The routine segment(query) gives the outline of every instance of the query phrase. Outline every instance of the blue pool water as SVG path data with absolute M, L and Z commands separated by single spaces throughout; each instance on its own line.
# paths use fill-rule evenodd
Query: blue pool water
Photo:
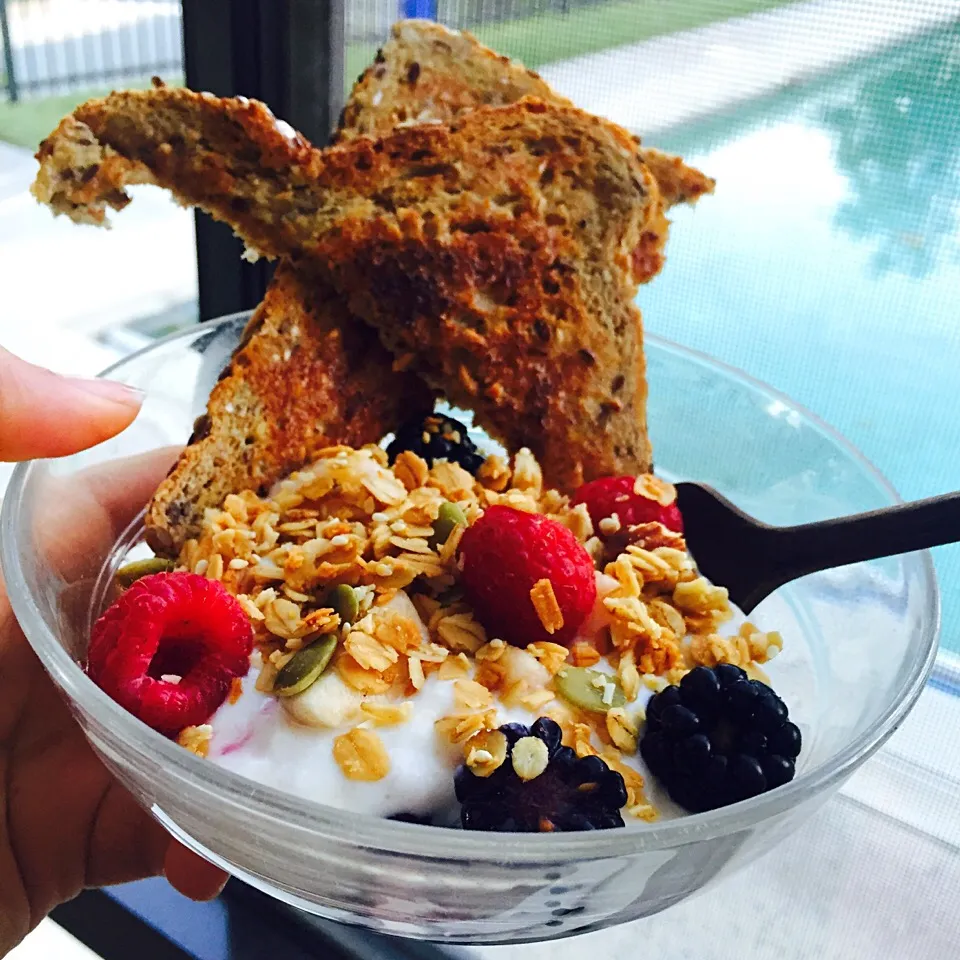
M 657 145 L 680 153 L 718 179 L 717 193 L 690 211 L 677 211 L 665 272 L 639 297 L 648 330 L 714 355 L 781 389 L 840 430 L 885 473 L 905 498 L 913 499 L 960 489 L 960 232 L 960 24 L 724 115 L 657 137 Z M 960 549 L 959 545 L 934 551 L 944 600 L 944 647 L 960 653 Z

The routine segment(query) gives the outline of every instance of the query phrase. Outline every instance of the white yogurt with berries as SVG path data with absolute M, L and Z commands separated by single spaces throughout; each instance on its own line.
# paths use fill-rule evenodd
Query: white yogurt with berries
M 462 750 L 436 734 L 435 721 L 454 712 L 453 683 L 430 676 L 415 699 L 409 720 L 395 726 L 368 726 L 378 734 L 389 758 L 390 769 L 386 776 L 375 782 L 356 781 L 345 777 L 333 754 L 333 739 L 351 727 L 351 723 L 327 729 L 306 726 L 298 722 L 278 699 L 254 689 L 254 672 L 244 683 L 244 693 L 235 704 L 225 704 L 212 720 L 214 731 L 208 757 L 221 767 L 294 795 L 335 807 L 386 817 L 400 814 L 431 815 L 437 823 L 456 823 L 457 813 L 453 789 L 453 772 L 462 760 Z M 352 693 L 334 672 L 318 681 L 319 693 L 335 696 Z M 500 707 L 497 714 L 501 722 L 517 721 L 529 723 L 535 718 L 525 711 Z
M 250 492 L 225 498 L 222 510 L 207 510 L 200 538 L 185 543 L 176 570 L 133 587 L 97 625 L 88 657 L 108 681 L 117 663 L 146 674 L 124 688 L 131 710 L 218 766 L 295 796 L 352 811 L 488 830 L 574 830 L 618 826 L 680 814 L 640 759 L 644 755 L 689 810 L 734 801 L 790 779 L 799 735 L 791 723 L 786 743 L 784 703 L 738 668 L 713 664 L 745 664 L 755 678 L 783 643 L 730 610 L 726 591 L 699 575 L 683 540 L 672 487 L 652 476 L 608 478 L 581 487 L 577 504 L 543 487 L 539 467 L 529 451 L 518 451 L 512 468 L 487 461 L 476 475 L 442 458 L 431 466 L 404 447 L 392 468 L 381 449 L 330 448 L 313 466 L 282 481 L 266 499 Z M 158 661 L 144 655 L 141 597 L 153 595 L 168 619 L 148 630 Z M 649 704 L 654 692 L 679 681 L 662 697 Z M 209 621 L 214 600 L 221 612 Z
M 211 721 L 213 733 L 207 758 L 223 768 L 291 794 L 331 806 L 378 816 L 412 815 L 429 819 L 435 825 L 458 826 L 459 807 L 454 794 L 454 773 L 463 761 L 463 749 L 438 734 L 436 722 L 455 713 L 454 682 L 430 674 L 419 692 L 405 703 L 382 696 L 364 697 L 348 686 L 334 670 L 329 670 L 303 694 L 285 700 L 256 690 L 257 662 L 243 683 L 243 692 L 235 702 L 223 704 Z M 374 782 L 349 779 L 334 757 L 333 740 L 358 725 L 376 732 L 389 759 L 389 773 Z M 682 816 L 685 812 L 672 802 L 650 773 L 639 754 L 622 756 L 622 762 L 644 776 L 646 797 L 661 819 Z M 399 705 L 410 714 L 397 725 L 380 725 L 360 712 L 361 702 Z M 495 698 L 498 725 L 512 722 L 531 725 L 539 714 L 526 709 L 505 705 Z M 388 607 L 411 617 L 418 616 L 407 595 L 400 592 Z M 605 625 L 600 601 L 597 612 L 580 633 L 590 636 Z M 644 685 L 630 710 L 643 711 L 654 692 Z M 506 654 L 524 669 L 529 653 L 509 647 Z M 733 636 L 744 619 L 739 613 L 722 632 Z M 615 670 L 605 657 L 593 669 L 613 676 Z M 609 579 L 597 574 L 601 596 L 610 590 Z M 627 827 L 644 821 L 625 817 Z
M 462 749 L 437 734 L 435 722 L 456 712 L 453 682 L 430 674 L 416 696 L 404 702 L 381 696 L 364 696 L 351 689 L 332 668 L 302 694 L 284 700 L 255 689 L 260 664 L 255 663 L 236 702 L 223 704 L 211 721 L 213 733 L 207 758 L 224 768 L 288 793 L 336 807 L 382 816 L 401 814 L 431 815 L 436 823 L 456 823 L 457 812 L 453 789 L 453 772 L 462 761 Z M 332 744 L 336 737 L 357 726 L 376 731 L 389 759 L 389 773 L 374 782 L 348 779 L 335 758 Z M 381 725 L 361 713 L 361 703 L 394 704 L 408 710 L 408 717 L 395 725 Z M 401 591 L 385 608 L 417 621 L 425 636 L 427 631 L 406 594 Z M 498 722 L 531 723 L 536 717 L 521 709 L 497 705 Z

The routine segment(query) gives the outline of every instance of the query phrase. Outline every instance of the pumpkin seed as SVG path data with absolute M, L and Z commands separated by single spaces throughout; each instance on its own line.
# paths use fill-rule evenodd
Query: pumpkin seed
M 433 536 L 430 541 L 430 545 L 435 548 L 443 545 L 451 535 L 456 526 L 461 525 L 466 526 L 467 520 L 461 508 L 456 504 L 445 501 L 440 506 L 437 518 L 433 525 Z
M 352 624 L 356 622 L 359 612 L 359 604 L 355 590 L 347 584 L 340 584 L 330 588 L 326 593 L 322 605 L 331 608 L 339 615 L 341 624 Z
M 337 644 L 337 635 L 329 635 L 300 650 L 287 662 L 277 675 L 273 690 L 276 695 L 283 697 L 289 697 L 303 692 L 319 679 L 330 662 Z
M 121 588 L 127 589 L 136 581 L 146 576 L 163 572 L 170 572 L 176 569 L 176 562 L 158 557 L 153 557 L 131 562 L 119 568 L 115 576 L 116 581 Z
M 558 693 L 573 705 L 589 712 L 606 713 L 610 708 L 625 706 L 626 698 L 616 678 L 592 669 L 584 667 L 565 666 L 555 676 L 555 686 Z

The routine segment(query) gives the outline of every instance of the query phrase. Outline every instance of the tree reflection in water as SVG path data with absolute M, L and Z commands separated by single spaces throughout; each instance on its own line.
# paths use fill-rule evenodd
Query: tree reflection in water
M 839 97 L 830 97 L 819 119 L 835 139 L 835 162 L 849 179 L 850 197 L 841 204 L 836 216 L 836 225 L 856 238 L 878 243 L 871 265 L 878 274 L 894 271 L 921 279 L 946 260 L 959 260 L 958 221 L 960 202 L 960 23 L 915 41 L 896 58 L 882 57 L 855 79 Z

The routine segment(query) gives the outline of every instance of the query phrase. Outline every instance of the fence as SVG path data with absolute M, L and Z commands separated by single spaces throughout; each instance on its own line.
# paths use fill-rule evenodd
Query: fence
M 180 0 L 0 0 L 0 37 L 4 46 L 0 90 L 10 100 L 87 90 L 121 82 L 132 83 L 157 75 L 173 78 L 183 75 Z M 429 16 L 457 29 L 542 14 L 556 14 L 602 0 L 344 0 L 346 42 L 381 40 L 399 16 Z
M 4 50 L 2 86 L 10 100 L 67 92 L 124 81 L 133 82 L 156 74 L 175 77 L 182 73 L 182 51 L 179 0 L 0 0 L 0 21 Z
M 458 29 L 470 28 L 489 23 L 548 14 L 563 14 L 574 8 L 596 4 L 604 0 L 352 0 L 346 4 L 346 35 L 348 41 L 373 41 L 381 39 L 399 16 L 426 17 Z

